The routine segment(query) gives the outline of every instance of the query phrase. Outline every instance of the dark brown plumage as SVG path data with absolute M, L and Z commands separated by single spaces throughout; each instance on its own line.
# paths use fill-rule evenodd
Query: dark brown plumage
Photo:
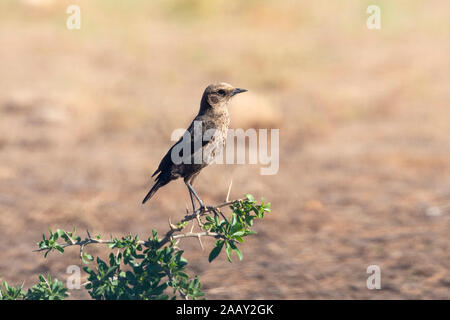
M 171 148 L 163 158 L 160 163 L 157 170 L 153 173 L 152 177 L 156 175 L 155 183 L 144 199 L 143 204 L 147 201 L 155 194 L 157 190 L 171 181 L 182 177 L 190 193 L 193 209 L 195 210 L 193 195 L 197 200 L 202 208 L 204 205 L 192 186 L 193 182 L 202 169 L 208 165 L 211 159 L 204 159 L 203 155 L 211 151 L 211 156 L 215 155 L 213 150 L 225 144 L 228 127 L 230 121 L 227 106 L 231 98 L 237 94 L 248 90 L 236 88 L 226 83 L 216 83 L 208 86 L 205 90 L 202 97 L 200 105 L 200 110 L 186 131 L 190 135 L 185 137 L 191 141 L 184 141 L 185 135 L 176 143 Z M 180 149 L 181 144 L 190 144 L 190 154 L 184 155 L 180 151 L 179 156 L 191 160 L 180 163 L 174 163 L 172 152 Z M 203 141 L 202 137 L 207 130 L 213 130 L 215 136 L 209 141 Z M 201 124 L 201 131 L 193 129 L 197 126 L 195 124 Z M 202 161 L 195 161 L 201 157 Z

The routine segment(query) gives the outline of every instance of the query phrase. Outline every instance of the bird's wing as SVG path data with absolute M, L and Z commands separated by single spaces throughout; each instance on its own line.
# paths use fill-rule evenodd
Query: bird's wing
M 211 141 L 204 141 L 203 138 L 205 132 L 209 127 L 206 122 L 202 122 L 202 127 L 195 127 L 195 121 L 202 121 L 202 119 L 197 116 L 188 128 L 185 133 L 189 133 L 189 136 L 186 138 L 190 138 L 191 158 L 191 163 L 193 163 L 193 159 L 197 152 L 202 152 L 203 147 Z M 183 135 L 169 150 L 163 158 L 160 163 L 157 170 L 153 173 L 152 177 L 159 173 L 167 171 L 177 165 L 172 160 L 172 153 L 173 149 L 181 143 L 184 143 L 184 139 L 185 135 Z M 180 158 L 184 156 L 182 147 L 179 153 Z M 201 143 L 195 143 L 195 141 L 201 141 Z

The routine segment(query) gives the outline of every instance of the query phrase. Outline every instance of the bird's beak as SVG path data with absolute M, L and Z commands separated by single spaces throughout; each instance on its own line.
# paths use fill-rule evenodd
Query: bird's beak
M 232 92 L 232 96 L 233 96 L 240 93 L 246 92 L 249 90 L 239 88 L 235 88 Z

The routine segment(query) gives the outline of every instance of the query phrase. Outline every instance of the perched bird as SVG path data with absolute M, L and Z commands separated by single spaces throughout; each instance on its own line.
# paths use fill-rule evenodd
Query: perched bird
M 203 157 L 208 149 L 214 157 L 216 148 L 224 145 L 230 120 L 227 107 L 232 97 L 247 90 L 234 87 L 226 83 L 210 84 L 205 90 L 201 100 L 199 112 L 190 125 L 183 136 L 174 144 L 161 161 L 157 169 L 153 174 L 152 177 L 156 175 L 155 183 L 144 199 L 142 203 L 146 202 L 155 194 L 157 190 L 171 181 L 182 177 L 189 191 L 194 212 L 195 206 L 193 196 L 196 198 L 201 208 L 205 207 L 203 202 L 193 188 L 192 185 L 195 179 L 203 168 L 207 166 L 211 160 Z M 211 139 L 204 139 L 204 134 L 213 131 L 214 133 Z M 184 161 L 174 161 L 174 157 L 183 157 Z M 190 147 L 187 153 L 181 147 L 186 145 Z

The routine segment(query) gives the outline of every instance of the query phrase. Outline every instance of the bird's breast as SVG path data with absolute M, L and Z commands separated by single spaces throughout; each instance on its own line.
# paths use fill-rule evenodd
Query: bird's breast
M 224 144 L 226 141 L 226 137 L 230 122 L 230 118 L 228 112 L 225 110 L 217 119 L 216 128 L 219 132 L 219 134 Z

